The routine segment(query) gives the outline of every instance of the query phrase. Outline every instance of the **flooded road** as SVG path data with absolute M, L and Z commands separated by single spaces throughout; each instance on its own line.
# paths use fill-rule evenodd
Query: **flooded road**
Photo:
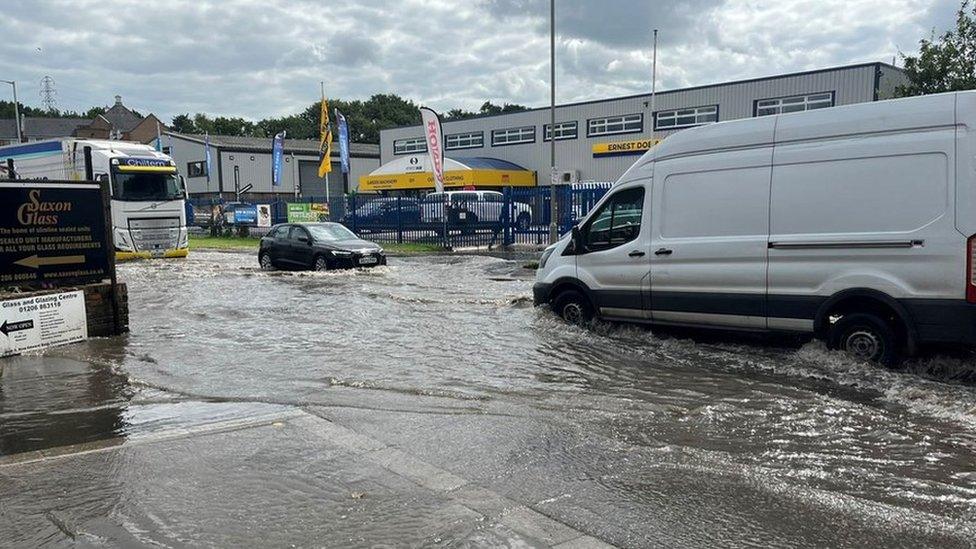
M 393 257 L 390 266 L 366 271 L 315 273 L 261 272 L 248 254 L 194 252 L 187 261 L 130 263 L 119 269 L 129 287 L 131 335 L 97 340 L 0 362 L 0 454 L 9 456 L 110 440 L 129 442 L 216 422 L 300 410 L 369 438 L 595 538 L 626 547 L 710 545 L 815 546 L 906 545 L 972 546 L 976 529 L 976 361 L 929 356 L 895 372 L 857 363 L 812 343 L 797 347 L 683 338 L 625 326 L 571 327 L 531 304 L 531 280 L 518 261 L 479 256 Z M 11 538 L 28 545 L 78 541 L 77 532 L 51 511 L 73 509 L 74 523 L 106 522 L 88 542 L 115 545 L 125 531 L 141 543 L 169 546 L 247 544 L 241 523 L 184 519 L 170 505 L 133 504 L 155 489 L 133 478 L 172 466 L 148 451 L 147 457 L 110 463 L 111 476 L 78 476 L 81 469 L 66 465 L 57 471 L 0 468 L 0 541 Z M 376 538 L 354 536 L 320 515 L 315 536 L 262 539 L 303 545 L 372 545 Z M 468 545 L 513 545 L 511 538 L 485 537 L 484 523 L 458 518 L 446 537 L 402 544 L 439 545 L 463 538 Z M 234 478 L 236 483 L 278 492 L 266 472 L 277 467 L 270 452 L 264 465 Z M 391 545 L 399 545 L 415 523 L 405 519 L 390 526 Z M 279 526 L 305 531 L 298 513 L 282 511 Z M 75 478 L 80 492 L 57 490 L 53 478 Z M 52 529 L 29 531 L 33 515 L 44 516 Z M 51 487 L 55 495 L 10 488 L 22 484 Z M 397 514 L 393 502 L 376 513 Z

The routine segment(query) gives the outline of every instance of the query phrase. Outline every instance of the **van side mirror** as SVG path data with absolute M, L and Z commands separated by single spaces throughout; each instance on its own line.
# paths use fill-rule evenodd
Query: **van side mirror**
M 582 234 L 579 225 L 574 225 L 571 230 L 571 242 L 573 246 L 574 253 L 581 253 L 583 250 Z

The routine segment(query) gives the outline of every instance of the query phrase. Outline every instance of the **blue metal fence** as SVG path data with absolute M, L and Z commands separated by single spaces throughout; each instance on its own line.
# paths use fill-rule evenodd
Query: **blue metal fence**
M 513 245 L 543 245 L 548 243 L 551 218 L 551 196 L 549 187 L 526 188 L 512 187 L 497 193 L 481 193 L 474 191 L 452 191 L 443 195 L 430 194 L 424 197 L 386 196 L 360 194 L 330 198 L 318 197 L 282 197 L 270 202 L 273 224 L 288 222 L 288 204 L 328 204 L 327 209 L 319 205 L 315 211 L 322 212 L 319 221 L 341 222 L 363 238 L 379 242 L 414 242 L 457 247 L 489 247 Z M 590 183 L 557 187 L 556 197 L 559 215 L 558 224 L 560 235 L 569 231 L 575 222 L 589 211 L 610 187 L 610 183 Z M 221 207 L 234 208 L 233 204 L 209 199 L 190 199 L 194 207 L 210 212 L 215 204 Z M 195 215 L 197 224 L 206 225 L 209 216 Z

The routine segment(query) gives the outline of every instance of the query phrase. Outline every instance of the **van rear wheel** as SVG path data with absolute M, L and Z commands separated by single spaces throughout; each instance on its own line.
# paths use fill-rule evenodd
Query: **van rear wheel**
M 834 323 L 829 332 L 828 346 L 833 349 L 844 351 L 856 359 L 879 363 L 886 366 L 894 366 L 899 360 L 900 356 L 895 331 L 885 320 L 873 314 L 865 313 L 846 314 Z
M 583 325 L 588 323 L 593 317 L 593 309 L 586 297 L 577 291 L 572 290 L 561 293 L 553 302 L 552 307 L 555 313 L 568 323 L 578 325 Z

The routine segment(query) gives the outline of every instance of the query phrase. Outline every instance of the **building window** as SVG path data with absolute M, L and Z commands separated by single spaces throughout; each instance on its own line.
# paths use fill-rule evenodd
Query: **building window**
M 425 138 L 422 137 L 396 140 L 394 140 L 394 155 L 426 152 L 427 148 Z
M 716 122 L 718 121 L 718 105 L 707 106 L 685 109 L 655 112 L 655 130 L 663 130 L 684 128 Z
M 643 114 L 633 114 L 627 115 L 592 119 L 588 120 L 588 129 L 587 136 L 590 137 L 619 134 L 634 133 L 643 131 Z
M 492 145 L 496 146 L 511 145 L 516 144 L 531 143 L 535 142 L 535 126 L 528 126 L 530 127 L 512 128 L 492 131 Z
M 778 98 L 757 100 L 755 103 L 754 116 L 763 116 L 825 108 L 834 106 L 834 92 L 826 92 L 821 93 Z
M 575 120 L 570 122 L 562 122 L 556 124 L 556 140 L 575 139 L 578 137 L 578 124 Z M 544 141 L 550 141 L 552 132 L 550 124 L 544 124 Z
M 452 150 L 476 148 L 480 148 L 484 146 L 484 132 L 474 132 L 451 134 L 445 136 L 445 150 Z
M 196 162 L 189 162 L 187 165 L 187 177 L 191 178 L 194 177 L 202 177 L 207 175 L 207 167 L 205 161 L 200 161 Z

